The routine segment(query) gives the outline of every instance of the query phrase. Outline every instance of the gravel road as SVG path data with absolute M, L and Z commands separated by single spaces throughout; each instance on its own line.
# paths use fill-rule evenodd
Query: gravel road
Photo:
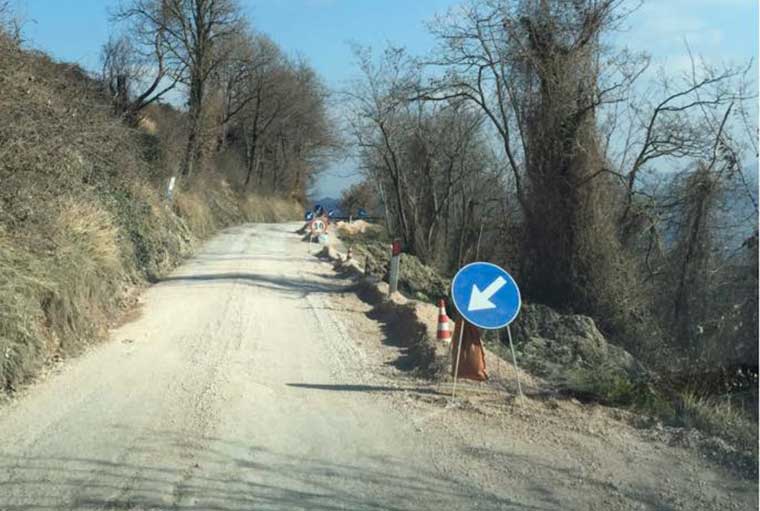
M 451 488 L 435 474 L 425 439 L 399 411 L 376 398 L 359 370 L 362 355 L 325 306 L 325 295 L 347 284 L 329 277 L 329 266 L 317 261 L 293 233 L 295 225 L 246 225 L 227 230 L 206 244 L 196 257 L 142 295 L 141 317 L 113 331 L 111 339 L 66 366 L 0 412 L 0 509 L 185 509 L 228 510 L 273 509 L 434 509 L 457 502 L 465 508 L 473 491 L 466 486 Z
M 262 509 L 354 510 L 477 509 L 680 509 L 741 508 L 757 500 L 751 484 L 727 478 L 683 453 L 673 460 L 680 468 L 667 474 L 675 481 L 662 492 L 653 487 L 664 475 L 636 476 L 636 470 L 666 470 L 658 456 L 671 453 L 636 439 L 628 453 L 615 444 L 609 448 L 618 461 L 611 466 L 596 463 L 607 476 L 624 478 L 614 484 L 594 479 L 594 460 L 610 441 L 584 430 L 558 440 L 561 410 L 542 410 L 525 420 L 525 413 L 449 410 L 434 392 L 409 392 L 402 387 L 414 381 L 390 382 L 387 372 L 375 371 L 377 352 L 362 332 L 373 328 L 366 316 L 347 299 L 349 282 L 334 276 L 330 266 L 307 253 L 307 247 L 293 232 L 297 226 L 258 224 L 229 229 L 212 239 L 193 259 L 142 295 L 139 317 L 113 331 L 110 340 L 65 365 L 0 410 L 0 510 L 106 509 L 110 510 L 197 509 L 221 511 Z M 695 477 L 694 490 L 680 491 L 680 478 Z M 520 430 L 541 429 L 530 438 L 515 433 L 516 423 Z M 594 435 L 595 444 L 581 444 L 587 434 Z M 540 445 L 550 425 L 555 434 Z M 572 467 L 593 463 L 576 473 Z

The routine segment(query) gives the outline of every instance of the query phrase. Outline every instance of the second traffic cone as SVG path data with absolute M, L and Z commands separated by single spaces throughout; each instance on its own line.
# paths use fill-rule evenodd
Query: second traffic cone
M 437 340 L 444 342 L 451 342 L 451 333 L 449 325 L 449 319 L 446 313 L 445 304 L 442 298 L 439 302 L 439 310 L 437 332 Z
M 478 328 L 460 317 L 456 322 L 454 330 L 454 336 L 457 340 L 461 339 L 461 347 L 457 345 L 458 342 L 451 343 L 452 361 L 452 375 L 457 368 L 456 359 L 459 354 L 458 377 L 478 381 L 484 381 L 488 379 L 484 350 L 480 338 L 480 332 Z

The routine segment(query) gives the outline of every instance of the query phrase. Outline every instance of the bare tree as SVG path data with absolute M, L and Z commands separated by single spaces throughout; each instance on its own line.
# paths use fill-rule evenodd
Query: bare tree
M 627 86 L 641 71 L 616 64 L 611 70 L 601 64 L 601 34 L 619 21 L 621 2 L 613 0 L 571 2 L 487 0 L 467 3 L 433 24 L 433 31 L 440 41 L 440 48 L 427 64 L 445 69 L 444 75 L 434 81 L 416 98 L 435 101 L 466 100 L 482 111 L 496 133 L 526 224 L 522 267 L 534 297 L 555 305 L 572 303 L 576 310 L 589 313 L 600 309 L 601 288 L 626 287 L 604 280 L 626 273 L 613 222 L 612 202 L 615 192 L 609 167 L 605 161 L 597 124 L 597 111 L 604 105 L 618 103 Z
M 303 190 L 323 168 L 337 145 L 336 137 L 327 110 L 329 92 L 315 71 L 300 57 L 293 63 L 290 75 L 292 103 L 287 115 L 282 117 L 283 122 L 278 124 L 277 128 L 280 147 L 284 150 L 283 154 L 290 157 L 282 158 L 282 165 L 275 167 L 272 183 L 274 189 L 286 187 L 291 190 Z
M 23 43 L 23 28 L 28 20 L 18 14 L 11 6 L 10 0 L 0 0 L 0 32 L 10 38 L 15 44 L 20 45 Z
M 689 365 L 696 373 L 707 364 L 736 364 L 747 353 L 757 352 L 750 347 L 757 341 L 748 342 L 747 334 L 753 327 L 742 323 L 752 321 L 756 329 L 756 314 L 747 310 L 756 305 L 756 262 L 748 264 L 748 253 L 754 250 L 757 227 L 756 196 L 746 193 L 746 177 L 740 156 L 745 153 L 739 140 L 744 128 L 742 123 L 730 123 L 736 104 L 730 103 L 719 116 L 709 109 L 704 109 L 705 123 L 715 122 L 711 147 L 693 167 L 677 173 L 661 192 L 656 192 L 656 200 L 647 206 L 646 214 L 659 219 L 655 228 L 659 239 L 664 239 L 655 255 L 647 258 L 653 263 L 648 267 L 653 283 L 662 290 L 656 296 L 657 306 L 675 347 L 682 356 L 688 357 Z
M 103 46 L 101 53 L 102 68 L 101 78 L 110 92 L 116 113 L 123 115 L 131 122 L 137 122 L 139 112 L 149 105 L 159 100 L 176 87 L 184 72 L 184 66 L 173 67 L 167 66 L 164 52 L 165 48 L 161 40 L 163 32 L 158 32 L 150 48 L 137 48 L 128 36 L 112 37 Z
M 407 250 L 427 262 L 446 268 L 467 256 L 467 244 L 472 234 L 469 224 L 488 214 L 491 202 L 500 202 L 504 188 L 490 154 L 484 132 L 484 115 L 460 99 L 440 103 L 411 101 L 408 96 L 419 87 L 419 77 L 415 63 L 408 60 L 402 50 L 390 48 L 376 60 L 368 50 L 356 51 L 364 76 L 347 93 L 352 109 L 352 132 L 359 145 L 359 155 L 368 178 L 381 195 L 389 194 L 384 206 L 391 219 L 390 231 L 403 239 Z M 453 251 L 460 256 L 452 260 L 447 255 Z
M 386 176 L 389 180 L 388 193 L 392 194 L 392 203 L 397 214 L 399 232 L 405 245 L 413 254 L 415 240 L 414 229 L 404 205 L 406 190 L 406 169 L 401 165 L 400 144 L 405 138 L 406 127 L 400 121 L 408 107 L 407 101 L 398 95 L 398 91 L 407 88 L 410 81 L 416 80 L 409 58 L 402 49 L 388 48 L 378 63 L 373 62 L 370 49 L 355 48 L 355 52 L 362 75 L 361 79 L 356 82 L 351 89 L 345 92 L 351 103 L 353 112 L 351 130 L 358 143 L 360 153 L 365 161 L 365 170 L 378 181 L 383 181 Z M 386 201 L 387 208 L 391 203 Z
M 273 124 L 289 105 L 287 87 L 285 82 L 286 69 L 289 64 L 280 50 L 271 40 L 263 36 L 259 36 L 254 41 L 255 65 L 243 85 L 246 98 L 242 123 L 242 133 L 245 146 L 246 176 L 243 186 L 246 190 L 257 175 L 260 186 L 263 178 L 261 163 L 261 148 L 263 139 L 268 133 Z
M 684 76 L 671 77 L 661 73 L 657 81 L 628 103 L 630 111 L 625 120 L 628 132 L 617 154 L 616 170 L 625 183 L 625 198 L 621 214 L 621 227 L 625 229 L 630 227 L 627 222 L 634 211 L 634 199 L 640 193 L 639 181 L 642 174 L 652 169 L 661 161 L 691 160 L 691 161 L 712 159 L 716 133 L 724 135 L 725 121 L 721 118 L 727 107 L 743 109 L 743 103 L 752 96 L 741 91 L 748 68 L 711 66 L 704 63 L 700 64 L 692 57 L 692 71 Z M 623 231 L 624 237 L 632 231 Z
M 135 33 L 141 38 L 159 41 L 163 48 L 164 58 L 173 62 L 175 66 L 184 70 L 182 80 L 188 91 L 188 137 L 181 168 L 182 174 L 188 176 L 202 159 L 201 129 L 203 124 L 204 104 L 209 80 L 226 57 L 216 50 L 223 40 L 242 30 L 244 24 L 235 0 L 129 0 L 118 9 L 116 19 L 130 21 Z
M 341 195 L 340 207 L 345 215 L 356 216 L 358 209 L 372 210 L 376 208 L 377 204 L 377 192 L 373 185 L 368 181 L 365 180 L 352 185 L 344 190 Z
M 265 76 L 269 75 L 272 68 L 277 66 L 284 58 L 278 47 L 267 36 L 247 31 L 234 34 L 222 42 L 217 49 L 219 53 L 226 56 L 213 77 L 214 86 L 221 98 L 222 107 L 218 121 L 221 127 L 218 149 L 223 146 L 229 126 L 237 116 L 245 114 L 250 103 L 257 101 L 257 88 L 255 84 Z
M 464 100 L 481 110 L 493 129 L 524 220 L 521 272 L 532 298 L 596 316 L 607 330 L 619 332 L 649 314 L 647 292 L 633 277 L 639 262 L 633 246 L 649 236 L 650 250 L 661 235 L 641 175 L 651 175 L 678 159 L 709 161 L 723 111 L 729 104 L 747 99 L 735 82 L 744 70 L 700 65 L 680 80 L 664 75 L 648 89 L 640 84 L 650 66 L 647 56 L 611 47 L 605 35 L 615 30 L 637 4 L 620 0 L 586 0 L 574 2 L 543 0 L 474 0 L 455 8 L 431 25 L 440 47 L 423 62 L 431 69 L 443 71 L 411 98 L 442 102 Z M 624 335 L 635 342 L 638 332 Z
M 240 150 L 245 168 L 240 182 L 244 190 L 255 189 L 278 193 L 289 193 L 301 199 L 310 179 L 323 167 L 325 153 L 335 142 L 327 117 L 326 104 L 327 90 L 311 67 L 305 61 L 288 58 L 272 40 L 262 34 L 244 33 L 227 39 L 218 51 L 227 51 L 227 57 L 213 77 L 221 139 Z M 222 149 L 221 141 L 216 148 Z

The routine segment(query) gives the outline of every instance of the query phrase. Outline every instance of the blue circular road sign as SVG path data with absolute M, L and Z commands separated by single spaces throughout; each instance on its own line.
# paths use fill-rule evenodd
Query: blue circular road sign
M 304 219 L 307 221 L 309 221 L 313 219 L 314 217 L 314 213 L 310 211 L 306 211 L 308 212 L 305 212 Z
M 521 305 L 521 300 L 519 288 L 510 274 L 495 264 L 483 262 L 475 262 L 462 267 L 453 278 L 451 288 L 453 302 L 460 314 L 469 322 L 476 326 L 486 329 L 500 329 L 510 324 L 518 315 Z

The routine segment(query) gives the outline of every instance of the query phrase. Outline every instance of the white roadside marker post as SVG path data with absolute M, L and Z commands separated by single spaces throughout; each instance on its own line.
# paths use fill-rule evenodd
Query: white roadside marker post
M 521 399 L 524 397 L 522 392 L 518 365 L 517 365 L 510 327 L 511 326 L 507 325 L 507 330 L 510 347 L 511 352 L 513 360 L 513 364 L 515 371 L 517 384 L 519 395 Z
M 172 176 L 169 180 L 167 187 L 167 190 L 166 195 L 168 200 L 171 201 L 173 200 L 174 191 L 176 180 L 176 176 Z

